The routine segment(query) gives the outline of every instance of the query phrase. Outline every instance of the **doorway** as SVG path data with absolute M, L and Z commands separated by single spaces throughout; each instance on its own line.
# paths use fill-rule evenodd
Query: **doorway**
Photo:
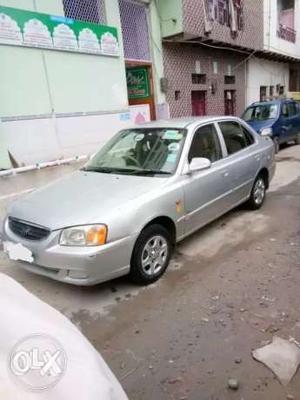
M 235 115 L 236 109 L 236 91 L 234 90 L 225 90 L 224 94 L 225 100 L 224 98 L 225 111 L 225 115 Z
M 136 121 L 134 122 L 140 123 L 144 122 L 145 114 L 149 114 L 151 120 L 155 120 L 156 118 L 153 84 L 152 67 L 151 63 L 147 64 L 135 62 L 126 61 L 126 74 L 127 86 L 128 98 L 129 106 L 142 106 L 136 108 L 142 111 L 137 113 Z
M 290 69 L 290 76 L 289 87 L 289 91 L 294 92 L 298 91 L 298 71 L 294 69 Z
M 206 114 L 206 91 L 193 91 L 191 92 L 192 104 L 192 115 L 195 116 L 205 116 Z

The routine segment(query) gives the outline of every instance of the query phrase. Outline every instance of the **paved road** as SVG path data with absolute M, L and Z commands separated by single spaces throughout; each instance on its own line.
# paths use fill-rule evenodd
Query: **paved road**
M 293 394 L 298 400 L 300 392 L 300 371 L 288 388 L 283 388 L 274 378 L 271 372 L 251 358 L 251 350 L 271 339 L 274 333 L 285 338 L 293 336 L 300 342 L 300 223 L 300 146 L 283 149 L 278 156 L 277 172 L 265 205 L 259 212 L 250 212 L 243 209 L 235 210 L 188 239 L 178 247 L 177 252 L 165 277 L 155 285 L 142 289 L 132 285 L 125 278 L 90 288 L 79 288 L 66 285 L 24 272 L 0 254 L 0 271 L 10 275 L 39 297 L 63 312 L 80 328 L 99 350 L 122 382 L 130 398 L 134 400 L 187 399 L 196 400 L 259 399 L 274 400 L 285 399 L 287 394 Z M 48 182 L 77 167 L 72 165 L 6 178 L 0 178 L 0 217 L 4 215 L 6 206 L 23 192 Z M 228 391 L 226 384 L 229 377 L 238 378 L 241 387 L 236 393 Z

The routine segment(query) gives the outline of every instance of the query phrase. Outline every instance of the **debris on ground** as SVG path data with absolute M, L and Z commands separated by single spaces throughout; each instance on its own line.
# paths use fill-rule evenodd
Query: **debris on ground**
M 231 379 L 229 379 L 227 384 L 229 389 L 234 390 L 238 390 L 239 386 L 239 383 L 237 379 L 229 378 Z
M 297 370 L 300 363 L 300 348 L 293 342 L 274 336 L 272 343 L 253 351 L 252 355 L 254 359 L 262 363 L 270 369 L 271 369 L 281 383 L 286 386 L 291 380 L 295 374 Z

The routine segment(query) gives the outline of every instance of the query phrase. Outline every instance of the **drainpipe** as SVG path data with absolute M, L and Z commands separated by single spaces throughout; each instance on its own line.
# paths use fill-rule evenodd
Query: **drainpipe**
M 249 87 L 248 83 L 249 69 L 249 60 L 247 60 L 245 64 L 245 88 L 246 86 L 245 95 L 245 109 L 248 105 L 248 95 Z
M 207 11 L 207 4 L 205 0 L 202 1 L 203 5 L 204 14 L 205 28 L 205 33 L 211 33 L 212 29 L 212 24 L 210 20 L 209 19 Z
M 237 24 L 235 10 L 233 2 L 233 0 L 229 0 L 229 5 L 231 17 L 231 31 L 233 32 L 237 32 Z
M 36 164 L 23 167 L 15 168 L 2 171 L 0 171 L 0 177 L 3 176 L 8 176 L 15 175 L 19 173 L 42 169 L 48 167 L 57 166 L 67 164 L 74 162 L 79 162 L 87 160 L 91 158 L 92 157 L 87 155 L 83 155 L 81 156 L 71 157 L 69 158 L 56 160 L 54 161 L 39 163 Z
M 53 128 L 56 138 L 58 146 L 60 152 L 62 148 L 58 133 L 58 130 L 56 117 L 55 113 L 53 96 L 52 94 L 50 82 L 48 69 L 44 50 L 41 50 L 42 54 L 42 59 L 43 65 L 46 81 L 51 110 L 52 120 L 53 124 Z M 37 13 L 37 5 L 36 0 L 33 0 L 34 9 Z
M 268 50 L 270 50 L 271 44 L 271 1 L 273 0 L 269 0 L 269 5 L 268 16 L 269 22 L 268 41 Z

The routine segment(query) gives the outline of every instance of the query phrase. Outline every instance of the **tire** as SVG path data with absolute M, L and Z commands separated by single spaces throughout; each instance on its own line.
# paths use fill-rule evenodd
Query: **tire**
M 295 143 L 297 144 L 295 145 L 300 145 L 300 133 L 298 133 L 296 137 Z
M 131 260 L 130 279 L 137 284 L 146 285 L 150 284 L 158 280 L 165 272 L 169 264 L 173 248 L 171 240 L 171 236 L 167 229 L 158 224 L 154 224 L 147 227 L 142 231 L 137 240 L 132 255 Z M 153 254 L 150 254 L 149 251 L 153 251 Z
M 263 175 L 264 174 L 259 174 L 254 183 L 252 188 L 250 197 L 247 203 L 248 207 L 253 210 L 257 210 L 261 208 L 265 201 L 267 184 L 266 179 Z
M 280 148 L 279 140 L 278 137 L 274 137 L 273 140 L 275 148 L 275 154 L 277 154 L 279 152 Z

